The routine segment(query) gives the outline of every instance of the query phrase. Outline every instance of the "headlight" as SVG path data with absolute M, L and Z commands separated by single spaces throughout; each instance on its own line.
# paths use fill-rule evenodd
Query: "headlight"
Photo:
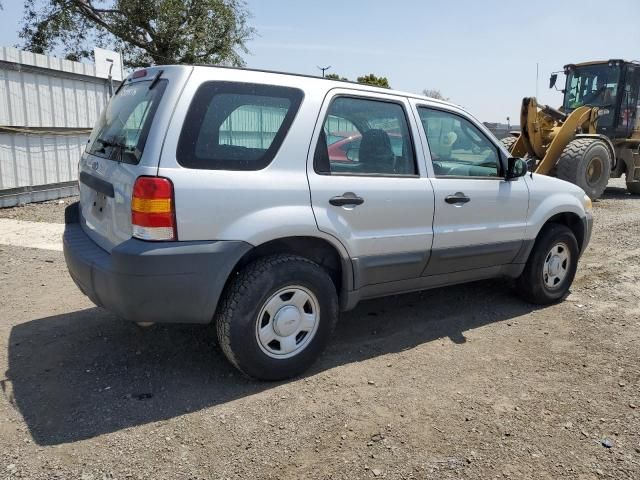
M 593 206 L 592 207 L 592 202 L 589 196 L 585 194 L 583 197 L 583 206 L 586 212 L 592 212 Z

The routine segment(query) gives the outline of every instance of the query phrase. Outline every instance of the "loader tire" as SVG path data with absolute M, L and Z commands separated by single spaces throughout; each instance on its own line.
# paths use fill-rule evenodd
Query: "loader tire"
M 504 138 L 500 139 L 500 141 L 510 153 L 513 146 L 517 141 L 519 137 L 509 136 Z
M 532 172 L 535 171 L 536 166 L 538 165 L 539 159 L 527 153 L 522 158 L 527 164 L 528 170 Z M 511 136 L 500 139 L 500 141 L 506 148 L 510 154 L 513 147 L 520 137 Z
M 640 195 L 640 182 L 628 182 L 626 183 L 627 191 L 630 193 L 634 195 Z
M 570 142 L 561 154 L 556 167 L 556 177 L 577 185 L 583 189 L 592 200 L 599 198 L 604 192 L 609 180 L 611 169 L 611 155 L 606 144 L 600 140 L 591 138 L 578 138 Z

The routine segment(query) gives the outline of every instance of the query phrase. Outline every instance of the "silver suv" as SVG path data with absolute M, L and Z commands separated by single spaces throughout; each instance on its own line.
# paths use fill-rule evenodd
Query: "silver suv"
M 273 380 L 294 376 L 307 369 L 324 349 L 341 311 L 352 309 L 360 300 L 496 277 L 516 278 L 517 289 L 528 301 L 543 304 L 560 300 L 568 291 L 591 232 L 591 202 L 579 187 L 553 178 L 528 174 L 525 161 L 511 157 L 483 125 L 458 106 L 408 93 L 291 74 L 200 66 L 161 66 L 134 72 L 121 86 L 94 129 L 79 165 L 80 200 L 76 218 L 70 210 L 64 237 L 64 252 L 70 274 L 80 289 L 97 304 L 133 322 L 214 322 L 222 349 L 232 364 L 251 377 Z

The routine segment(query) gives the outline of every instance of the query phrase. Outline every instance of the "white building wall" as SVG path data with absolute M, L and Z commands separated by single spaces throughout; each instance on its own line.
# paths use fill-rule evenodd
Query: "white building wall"
M 0 133 L 0 195 L 3 190 L 21 187 L 38 186 L 56 183 L 69 182 L 77 180 L 77 167 L 80 156 L 85 147 L 87 135 L 33 135 Z
M 9 47 L 0 47 L 0 207 L 52 198 L 56 198 L 56 188 L 60 195 L 68 195 L 75 187 L 71 182 L 77 181 L 77 164 L 90 133 L 109 97 L 109 86 L 106 79 L 96 77 L 96 66 L 22 51 Z M 46 195 L 36 193 L 45 191 Z

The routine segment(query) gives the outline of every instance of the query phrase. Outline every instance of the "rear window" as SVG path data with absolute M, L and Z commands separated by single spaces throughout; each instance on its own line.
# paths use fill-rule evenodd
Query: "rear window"
M 154 81 L 150 80 L 124 85 L 112 99 L 102 113 L 97 125 L 94 129 L 90 142 L 87 148 L 88 153 L 112 160 L 136 164 L 140 161 L 146 141 L 151 123 L 167 84 L 167 80 Z
M 226 82 L 206 82 L 198 89 L 189 108 L 179 140 L 177 152 L 178 163 L 186 168 L 232 170 L 256 170 L 264 168 L 273 160 L 285 137 L 298 110 L 303 94 L 300 89 L 255 84 Z

